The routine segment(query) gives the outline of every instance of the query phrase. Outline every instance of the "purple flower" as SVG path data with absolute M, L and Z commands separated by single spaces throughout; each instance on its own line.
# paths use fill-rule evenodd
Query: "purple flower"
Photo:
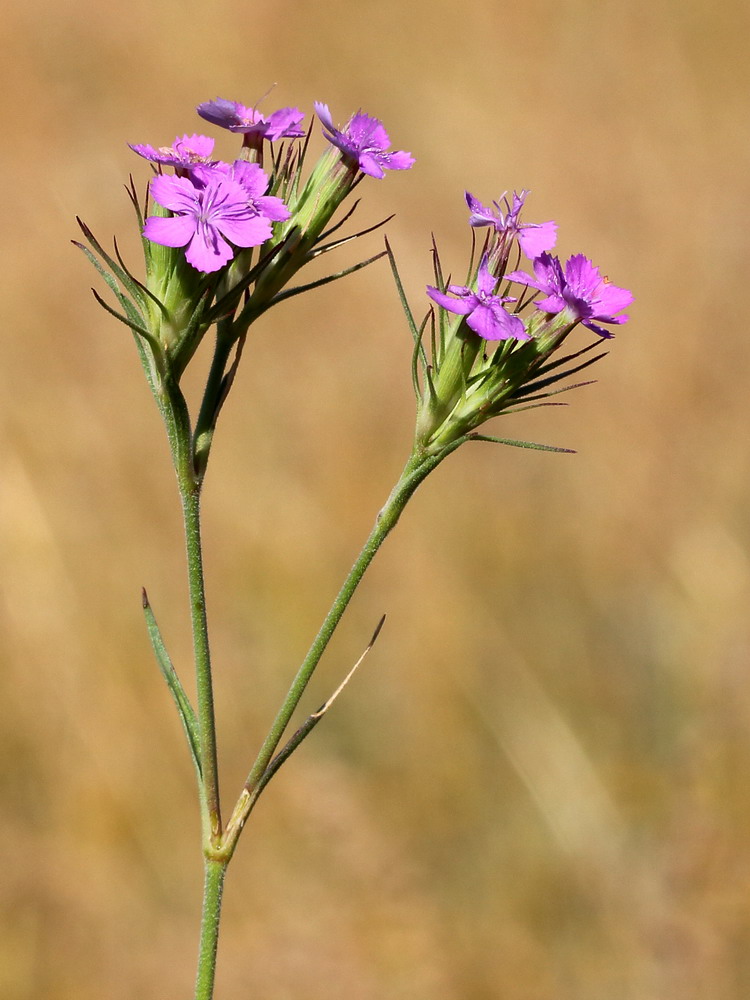
M 387 152 L 390 142 L 389 136 L 379 120 L 359 112 L 352 116 L 342 131 L 335 127 L 327 105 L 315 101 L 314 107 L 324 129 L 325 138 L 342 152 L 346 158 L 355 162 L 363 172 L 377 179 L 383 179 L 385 169 L 398 170 L 408 169 L 416 162 L 409 153 L 402 151 Z
M 214 145 L 214 139 L 202 135 L 194 134 L 177 137 L 171 147 L 162 147 L 156 148 L 147 144 L 129 144 L 130 148 L 139 155 L 153 162 L 180 168 L 187 168 L 197 164 L 210 164 Z
M 519 223 L 518 218 L 529 191 L 524 190 L 519 193 L 514 192 L 511 205 L 504 193 L 501 197 L 505 207 L 505 212 L 498 201 L 493 201 L 494 211 L 486 207 L 467 191 L 464 196 L 471 213 L 469 223 L 472 227 L 493 226 L 499 234 L 508 233 L 517 237 L 522 250 L 527 257 L 532 260 L 553 247 L 556 241 L 557 224 L 552 221 L 541 224 Z
M 192 266 L 205 273 L 217 271 L 233 257 L 234 251 L 227 240 L 239 247 L 259 246 L 272 235 L 270 218 L 260 211 L 257 202 L 266 200 L 250 195 L 250 188 L 259 186 L 257 175 L 249 179 L 242 170 L 240 180 L 229 166 L 225 170 L 208 167 L 196 167 L 189 177 L 159 175 L 151 180 L 150 191 L 155 201 L 172 212 L 174 216 L 167 218 L 152 216 L 145 221 L 144 236 L 154 242 L 171 247 L 186 247 L 185 257 Z M 271 197 L 270 202 L 280 201 Z
M 449 285 L 447 291 L 459 297 L 454 299 L 432 286 L 427 286 L 427 292 L 430 298 L 445 309 L 456 314 L 467 316 L 466 322 L 469 327 L 486 340 L 504 340 L 512 338 L 523 341 L 530 339 L 522 320 L 517 316 L 511 315 L 501 304 L 517 299 L 493 295 L 498 279 L 489 271 L 486 254 L 481 262 L 477 278 L 477 292 L 466 286 Z
M 283 108 L 273 113 L 267 118 L 254 108 L 247 107 L 238 102 L 219 98 L 200 104 L 196 109 L 198 114 L 207 121 L 236 133 L 247 134 L 273 141 L 283 138 L 298 138 L 304 136 L 304 131 L 298 127 L 304 116 L 303 112 L 296 108 Z
M 586 327 L 603 337 L 608 338 L 614 334 L 592 321 L 613 324 L 623 324 L 629 317 L 613 315 L 633 302 L 633 294 L 628 290 L 611 284 L 583 254 L 577 254 L 570 257 L 563 268 L 558 258 L 545 252 L 533 261 L 534 278 L 521 271 L 515 271 L 505 276 L 510 280 L 533 287 L 544 293 L 544 297 L 536 301 L 536 305 L 540 310 L 552 314 L 557 314 L 567 310 Z

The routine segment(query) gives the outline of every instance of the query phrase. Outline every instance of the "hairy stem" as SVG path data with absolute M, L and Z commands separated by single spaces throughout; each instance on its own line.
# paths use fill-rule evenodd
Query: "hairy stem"
M 201 538 L 200 513 L 200 486 L 180 476 L 180 489 L 182 501 L 187 558 L 191 616 L 197 691 L 197 702 L 203 789 L 205 805 L 204 826 L 204 850 L 221 837 L 222 830 L 219 791 L 216 733 L 211 666 L 206 609 Z
M 206 858 L 205 863 L 205 874 L 202 919 L 195 993 L 195 1000 L 212 1000 L 214 991 L 215 971 L 223 888 L 226 871 L 226 863 Z

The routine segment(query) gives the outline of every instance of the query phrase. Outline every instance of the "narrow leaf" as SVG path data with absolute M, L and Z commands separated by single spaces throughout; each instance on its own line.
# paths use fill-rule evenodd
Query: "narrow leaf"
M 310 253 L 310 258 L 313 259 L 325 253 L 344 245 L 349 242 L 377 230 L 388 223 L 394 216 L 393 214 L 372 226 L 358 232 L 321 246 L 316 246 L 314 250 Z M 334 231 L 329 229 L 329 233 Z
M 406 317 L 408 324 L 415 342 L 419 342 L 421 338 L 412 312 L 409 305 L 392 250 L 387 238 L 385 238 L 385 242 L 386 250 L 402 308 Z
M 565 407 L 570 404 L 563 402 L 529 402 L 528 405 L 514 407 L 506 409 L 504 408 L 495 415 L 506 414 L 512 414 L 542 407 Z
M 200 737 L 198 720 L 170 659 L 147 596 L 146 589 L 142 590 L 142 600 L 147 629 L 157 662 L 175 703 L 182 723 L 195 768 L 200 779 L 202 772 L 200 753 Z
M 412 380 L 415 393 L 417 400 L 421 399 L 422 391 L 419 378 L 418 367 L 421 364 L 423 375 L 425 376 L 429 367 L 423 345 L 423 338 L 425 329 L 432 314 L 427 313 L 419 329 L 417 339 L 415 340 L 411 366 Z
M 168 318 L 169 314 L 167 309 L 154 293 L 149 290 L 142 282 L 133 275 L 127 267 L 120 253 L 116 238 L 113 241 L 117 259 L 123 270 L 137 287 L 142 291 L 143 295 L 149 298 L 158 308 L 164 318 Z
M 561 453 L 569 453 L 574 454 L 575 450 L 561 447 L 545 445 L 530 442 L 499 438 L 475 433 L 471 433 L 466 436 L 470 440 L 497 443 L 520 448 Z
M 578 365 L 564 371 L 561 371 L 542 379 L 538 379 L 525 385 L 520 388 L 513 394 L 513 398 L 523 397 L 555 383 L 576 373 L 583 370 L 596 362 L 606 356 L 608 352 L 604 352 L 594 357 L 590 358 Z
M 130 328 L 133 332 L 147 341 L 156 355 L 160 355 L 160 349 L 158 343 L 151 333 L 137 323 L 127 317 L 120 314 L 110 306 L 106 302 L 96 290 L 92 288 L 92 292 L 97 302 L 111 315 L 122 323 Z
M 361 199 L 357 199 L 343 217 L 342 219 L 327 230 L 320 234 L 319 240 L 326 239 L 341 228 L 353 215 L 360 203 Z
M 596 380 L 589 380 L 564 386 L 560 388 L 546 392 L 542 392 L 537 395 L 531 395 L 529 396 L 523 395 L 519 397 L 523 402 L 528 402 L 540 399 L 543 399 L 589 385 L 596 384 Z M 513 396 L 512 399 L 518 398 Z
M 269 307 L 289 298 L 299 294 L 332 282 L 349 275 L 373 263 L 386 255 L 386 251 L 382 251 L 376 255 L 354 265 L 344 270 L 309 283 L 297 286 L 279 293 L 269 302 Z
M 256 790 L 256 797 L 282 765 L 301 744 L 327 712 L 349 682 L 377 640 L 386 618 L 383 614 L 366 648 L 335 691 L 318 709 L 308 717 L 271 761 L 263 774 Z
M 110 269 L 112 273 L 123 285 L 131 296 L 141 307 L 145 304 L 141 290 L 114 258 L 106 252 L 94 236 L 92 231 L 80 218 L 76 217 L 79 226 L 90 244 Z
M 539 368 L 537 374 L 543 374 L 553 369 L 557 368 L 570 362 L 598 347 L 601 346 L 601 339 L 590 343 L 583 348 L 570 354 L 545 363 Z M 603 352 L 600 357 L 604 356 L 607 352 Z

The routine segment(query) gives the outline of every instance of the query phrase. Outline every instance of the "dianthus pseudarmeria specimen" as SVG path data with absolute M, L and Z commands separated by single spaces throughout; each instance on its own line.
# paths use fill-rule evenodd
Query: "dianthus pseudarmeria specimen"
M 359 110 L 340 126 L 324 103 L 314 105 L 326 147 L 308 170 L 313 131 L 298 108 L 286 107 L 265 116 L 257 108 L 219 97 L 198 106 L 200 118 L 242 139 L 230 163 L 215 157 L 214 139 L 197 133 L 179 135 L 170 146 L 131 145 L 154 169 L 145 202 L 132 182 L 129 192 L 143 239 L 143 275 L 133 275 L 117 252 L 108 253 L 83 223 L 84 251 L 114 295 L 116 306 L 97 298 L 108 312 L 131 329 L 148 384 L 165 424 L 180 495 L 186 544 L 196 690 L 194 705 L 176 673 L 145 590 L 142 605 L 156 660 L 176 705 L 196 775 L 205 881 L 195 1000 L 213 998 L 223 881 L 244 826 L 266 785 L 326 714 L 363 656 L 329 699 L 287 736 L 287 729 L 309 681 L 368 566 L 421 482 L 450 454 L 466 442 L 483 441 L 556 452 L 568 449 L 491 436 L 482 427 L 504 413 L 550 404 L 550 398 L 582 384 L 568 381 L 603 356 L 598 347 L 627 317 L 621 312 L 632 302 L 631 292 L 610 283 L 584 254 L 572 254 L 564 264 L 550 252 L 556 243 L 557 224 L 522 221 L 528 191 L 503 194 L 488 207 L 466 191 L 472 251 L 464 285 L 445 280 L 437 246 L 433 246 L 433 281 L 427 287 L 422 319 L 414 317 L 390 247 L 326 277 L 306 281 L 299 276 L 311 261 L 370 234 L 378 225 L 342 236 L 358 203 L 339 215 L 340 208 L 359 184 L 413 168 L 411 153 L 393 149 L 382 122 Z M 269 725 L 231 810 L 226 814 L 220 799 L 212 666 L 203 576 L 200 501 L 219 415 L 234 384 L 251 325 L 284 300 L 345 277 L 387 255 L 413 343 L 411 377 L 416 403 L 414 443 L 402 472 L 375 519 L 373 527 Z M 206 337 L 213 343 L 213 355 L 197 405 L 190 406 L 182 388 L 183 376 Z M 568 348 L 569 337 L 577 327 L 591 332 L 594 341 Z

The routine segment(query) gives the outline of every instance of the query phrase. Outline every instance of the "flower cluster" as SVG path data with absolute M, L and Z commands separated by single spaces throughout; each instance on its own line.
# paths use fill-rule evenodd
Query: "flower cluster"
M 172 248 L 185 247 L 185 258 L 192 267 L 206 275 L 222 269 L 234 256 L 236 248 L 258 247 L 272 238 L 272 223 L 288 221 L 293 214 L 281 198 L 267 192 L 275 185 L 261 167 L 263 142 L 302 138 L 305 134 L 300 125 L 305 115 L 297 108 L 285 107 L 265 117 L 257 109 L 221 98 L 198 105 L 197 112 L 203 119 L 244 137 L 241 156 L 230 164 L 212 158 L 215 140 L 200 134 L 178 136 L 169 148 L 141 144 L 130 144 L 133 151 L 156 164 L 175 168 L 175 176 L 157 175 L 150 184 L 151 198 L 170 215 L 154 215 L 146 221 L 143 233 L 147 240 Z M 354 115 L 342 131 L 334 126 L 327 105 L 314 105 L 323 125 L 325 138 L 340 151 L 340 161 L 372 177 L 382 178 L 386 169 L 401 170 L 410 168 L 415 160 L 406 152 L 388 152 L 390 141 L 380 121 L 360 112 Z M 339 193 L 343 198 L 351 186 L 351 182 Z M 315 177 L 315 186 L 320 189 L 322 177 Z
M 496 201 L 490 210 L 466 191 L 470 227 L 488 229 L 478 265 L 467 285 L 443 284 L 439 258 L 435 250 L 436 285 L 427 285 L 427 296 L 441 308 L 431 320 L 433 327 L 431 358 L 427 357 L 422 340 L 427 319 L 417 339 L 415 354 L 415 385 L 419 399 L 418 441 L 425 450 L 435 452 L 470 433 L 488 419 L 522 403 L 526 405 L 563 390 L 549 388 L 559 380 L 597 360 L 601 355 L 567 367 L 596 344 L 563 359 L 550 358 L 578 323 L 605 339 L 613 336 L 607 326 L 623 324 L 628 318 L 620 312 L 634 300 L 629 290 L 613 285 L 583 253 L 571 256 L 564 265 L 549 252 L 556 243 L 556 223 L 534 224 L 519 221 L 528 192 L 522 191 Z M 531 261 L 532 275 L 517 267 L 522 253 Z M 416 373 L 421 362 L 421 383 Z M 516 267 L 508 270 L 512 256 Z
M 289 106 L 264 115 L 257 108 L 219 97 L 196 107 L 199 117 L 242 139 L 233 159 L 222 160 L 215 150 L 213 137 L 197 133 L 179 134 L 170 145 L 131 144 L 131 150 L 151 163 L 154 173 L 144 202 L 132 180 L 128 190 L 143 239 L 145 278 L 132 274 L 118 252 L 108 253 L 85 224 L 81 224 L 87 245 L 78 244 L 99 272 L 120 306 L 113 309 L 95 292 L 103 307 L 132 330 L 151 388 L 162 407 L 165 392 L 178 393 L 181 377 L 209 329 L 216 329 L 217 353 L 196 430 L 196 467 L 205 464 L 213 426 L 234 373 L 231 351 L 240 351 L 251 323 L 283 299 L 346 276 L 383 256 L 383 252 L 313 282 L 292 285 L 292 279 L 313 259 L 369 232 L 377 226 L 332 240 L 326 239 L 353 214 L 356 204 L 340 222 L 331 221 L 344 200 L 365 176 L 382 179 L 388 170 L 407 170 L 414 162 L 409 153 L 390 150 L 389 136 L 379 120 L 357 111 L 343 127 L 336 126 L 326 104 L 315 105 L 322 120 L 325 150 L 308 172 L 306 162 L 311 130 L 303 127 L 304 112 Z
M 84 227 L 93 254 L 87 249 L 124 311 L 115 314 L 136 333 L 147 370 L 155 385 L 165 373 L 178 381 L 208 328 L 216 326 L 222 367 L 212 382 L 213 401 L 203 409 L 203 423 L 211 427 L 231 380 L 230 350 L 242 341 L 251 323 L 278 301 L 344 276 L 378 258 L 374 257 L 323 279 L 290 287 L 290 281 L 309 261 L 366 232 L 330 240 L 341 223 L 330 222 L 342 202 L 364 178 L 383 179 L 388 171 L 405 171 L 415 163 L 410 153 L 394 149 L 381 121 L 359 110 L 339 126 L 325 103 L 314 104 L 328 147 L 304 178 L 309 129 L 304 143 L 303 111 L 289 106 L 265 115 L 239 102 L 218 98 L 198 105 L 199 117 L 243 139 L 235 158 L 227 163 L 216 156 L 213 138 L 197 133 L 178 135 L 170 146 L 131 145 L 132 150 L 155 166 L 149 189 L 151 213 L 142 208 L 134 188 L 131 193 L 144 240 L 146 279 L 144 284 L 104 251 Z M 431 307 L 419 329 L 400 291 L 415 340 L 413 379 L 418 402 L 416 447 L 432 457 L 470 437 L 487 419 L 562 391 L 555 383 L 598 359 L 590 354 L 578 360 L 628 318 L 622 312 L 634 298 L 628 290 L 612 284 L 586 256 L 574 253 L 564 264 L 552 253 L 558 235 L 556 222 L 532 223 L 523 218 L 528 191 L 505 193 L 487 205 L 465 191 L 473 243 L 479 243 L 464 284 L 444 280 L 437 249 L 434 253 L 435 281 L 426 287 Z M 597 336 L 593 344 L 563 358 L 551 357 L 579 324 Z

